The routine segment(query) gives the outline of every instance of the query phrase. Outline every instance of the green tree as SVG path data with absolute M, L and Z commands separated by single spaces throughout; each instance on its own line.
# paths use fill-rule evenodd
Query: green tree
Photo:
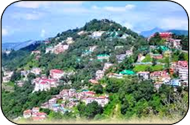
M 93 87 L 93 89 L 97 94 L 102 94 L 103 92 L 103 86 L 100 84 L 96 85 Z

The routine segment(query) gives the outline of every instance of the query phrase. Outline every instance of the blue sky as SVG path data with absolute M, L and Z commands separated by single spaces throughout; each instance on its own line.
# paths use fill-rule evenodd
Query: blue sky
M 42 40 L 54 36 L 58 33 L 66 30 L 84 26 L 86 22 L 87 22 L 95 18 L 98 19 L 102 19 L 106 18 L 117 22 L 133 30 L 138 33 L 144 31 L 152 29 L 156 27 L 164 29 L 188 29 L 188 19 L 186 13 L 182 7 L 175 3 L 171 2 L 136 2 L 120 2 L 122 1 L 114 2 L 96 2 L 98 1 L 90 2 L 55 2 L 25 2 L 21 1 L 13 4 L 8 7 L 5 11 L 2 18 L 2 42 L 22 42 L 28 40 Z

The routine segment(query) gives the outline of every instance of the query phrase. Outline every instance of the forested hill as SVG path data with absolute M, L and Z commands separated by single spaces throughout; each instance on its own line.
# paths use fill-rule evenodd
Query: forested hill
M 46 42 L 48 41 L 48 44 L 45 44 L 45 42 L 33 44 L 16 51 L 11 52 L 8 56 L 4 53 L 2 57 L 3 59 L 3 66 L 4 66 L 11 69 L 16 69 L 19 67 L 23 67 L 31 59 L 32 59 L 30 55 L 31 51 L 36 50 L 40 50 L 42 53 L 41 59 L 45 59 L 39 62 L 40 63 L 48 63 L 44 60 L 52 56 L 56 57 L 60 55 L 67 55 L 70 57 L 77 56 L 79 57 L 82 53 L 86 49 L 90 46 L 94 45 L 98 45 L 99 50 L 95 53 L 98 54 L 103 54 L 101 53 L 109 54 L 113 53 L 111 54 L 122 53 L 120 52 L 114 52 L 114 46 L 124 45 L 125 47 L 130 48 L 134 42 L 136 46 L 138 46 L 137 41 L 145 41 L 142 37 L 138 36 L 138 34 L 117 23 L 116 22 L 105 19 L 101 20 L 93 19 L 93 20 L 85 24 L 83 27 L 65 31 L 61 33 L 58 33 L 55 37 L 51 38 L 49 38 Z M 68 37 L 72 37 L 75 42 L 71 46 L 70 44 L 69 50 L 65 53 L 60 54 L 56 55 L 52 54 L 45 54 L 45 49 L 51 46 L 54 46 L 60 43 L 68 38 Z M 97 38 L 88 37 L 92 35 L 94 31 L 104 31 L 100 38 L 96 39 Z M 85 32 L 81 35 L 79 35 L 79 32 Z M 122 39 L 122 35 L 125 39 Z M 105 49 L 106 45 L 107 47 L 105 51 Z M 51 60 L 49 63 L 51 64 Z

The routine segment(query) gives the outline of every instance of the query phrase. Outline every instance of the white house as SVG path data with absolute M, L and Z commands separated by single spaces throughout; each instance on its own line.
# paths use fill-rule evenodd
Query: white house
M 111 63 L 105 63 L 104 66 L 103 71 L 105 71 L 111 67 L 112 66 L 114 65 Z
M 52 69 L 51 68 L 50 73 L 51 78 L 56 79 L 60 79 L 63 75 L 64 77 L 64 71 L 57 69 Z
M 144 80 L 148 80 L 150 77 L 150 72 L 140 71 L 142 72 L 139 72 L 137 73 L 139 77 L 143 78 Z
M 40 74 L 42 70 L 39 68 L 36 67 L 32 68 L 30 72 L 36 75 L 39 75 Z
M 96 71 L 96 80 L 97 80 L 101 79 L 104 75 L 104 71 L 103 70 L 100 70 Z
M 23 113 L 23 117 L 26 118 L 30 118 L 32 115 L 32 111 L 30 110 L 25 110 Z

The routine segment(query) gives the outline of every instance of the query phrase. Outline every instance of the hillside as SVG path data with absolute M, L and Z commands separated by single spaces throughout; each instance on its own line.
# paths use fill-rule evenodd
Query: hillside
M 182 88 L 176 79 L 181 79 L 181 76 L 183 75 L 184 81 L 186 81 L 188 62 L 188 53 L 182 51 L 179 44 L 173 45 L 169 45 L 166 40 L 161 38 L 159 35 L 154 37 L 149 41 L 135 32 L 113 21 L 105 19 L 101 20 L 94 19 L 86 23 L 83 27 L 69 30 L 59 33 L 55 36 L 45 41 L 40 41 L 8 54 L 3 53 L 2 57 L 3 67 L 3 76 L 4 86 L 2 96 L 2 105 L 5 116 L 11 119 L 20 118 L 21 121 L 29 120 L 31 121 L 36 119 L 31 114 L 35 110 L 44 116 L 38 118 L 50 120 L 63 120 L 70 121 L 82 119 L 91 121 L 112 120 L 118 119 L 125 120 L 136 118 L 140 119 L 145 117 L 149 118 L 151 116 L 174 120 L 183 117 L 187 109 L 188 86 L 185 86 L 186 82 L 182 83 Z M 185 73 L 180 75 L 176 72 L 174 73 L 170 70 L 171 66 L 175 67 L 171 64 L 179 61 L 183 64 Z M 176 38 L 185 39 L 184 36 L 175 36 Z M 162 73 L 164 76 L 158 76 Z M 171 106 L 175 108 L 170 109 Z

